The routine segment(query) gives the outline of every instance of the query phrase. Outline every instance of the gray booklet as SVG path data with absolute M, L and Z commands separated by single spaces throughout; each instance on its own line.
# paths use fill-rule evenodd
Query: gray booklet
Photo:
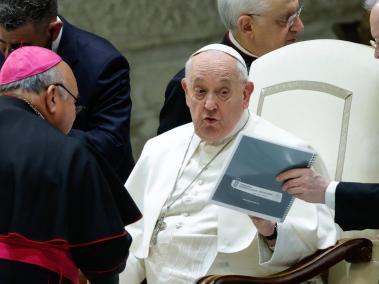
M 276 181 L 276 176 L 280 173 L 289 169 L 310 167 L 317 155 L 311 149 L 296 147 L 280 144 L 241 133 L 237 138 L 237 142 L 230 156 L 226 162 L 224 168 L 215 188 L 210 197 L 210 202 L 246 213 L 250 215 L 278 222 L 283 222 L 293 202 L 294 197 L 283 191 L 280 183 Z

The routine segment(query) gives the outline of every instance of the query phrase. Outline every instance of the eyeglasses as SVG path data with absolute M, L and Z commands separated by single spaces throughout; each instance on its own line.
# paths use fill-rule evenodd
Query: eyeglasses
M 50 84 L 55 86 L 62 87 L 75 101 L 75 108 L 76 114 L 77 114 L 82 111 L 85 107 L 81 105 L 80 104 L 80 98 L 79 94 L 76 96 L 75 96 L 69 91 L 67 87 L 66 87 L 61 83 L 53 83 L 55 84 Z
M 303 9 L 304 5 L 304 3 L 301 3 L 300 6 L 296 12 L 288 17 L 287 19 L 276 19 L 276 23 L 277 22 L 282 25 L 290 28 L 294 25 L 295 21 L 298 18 L 296 17 L 300 17 L 300 15 Z M 250 13 L 252 14 L 246 14 L 249 16 L 264 16 L 266 15 L 258 14 Z

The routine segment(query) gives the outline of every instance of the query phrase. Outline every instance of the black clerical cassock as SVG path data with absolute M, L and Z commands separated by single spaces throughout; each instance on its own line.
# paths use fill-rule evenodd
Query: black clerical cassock
M 73 283 L 77 281 L 77 272 L 78 268 L 94 283 L 108 278 L 117 277 L 117 273 L 123 269 L 131 242 L 131 236 L 124 230 L 124 226 L 137 220 L 142 216 L 122 184 L 104 160 L 89 146 L 80 141 L 64 135 L 44 120 L 36 115 L 31 107 L 22 100 L 12 97 L 0 96 L 0 283 Z

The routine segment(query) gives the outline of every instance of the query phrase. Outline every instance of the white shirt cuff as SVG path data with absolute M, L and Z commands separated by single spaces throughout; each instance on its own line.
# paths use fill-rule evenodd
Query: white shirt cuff
M 325 193 L 325 203 L 329 208 L 334 209 L 335 209 L 335 194 L 336 188 L 339 182 L 333 181 L 331 181 L 328 186 Z

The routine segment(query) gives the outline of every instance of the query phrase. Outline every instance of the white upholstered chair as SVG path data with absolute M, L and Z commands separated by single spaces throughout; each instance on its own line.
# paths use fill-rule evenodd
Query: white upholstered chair
M 250 78 L 256 86 L 250 104 L 250 109 L 264 118 L 306 140 L 319 152 L 323 159 L 330 177 L 336 180 L 370 182 L 379 182 L 379 60 L 374 59 L 372 47 L 338 40 L 312 40 L 293 44 L 271 52 L 254 61 L 250 70 Z M 283 272 L 263 277 L 252 277 L 233 275 L 210 275 L 202 278 L 196 283 L 201 284 L 257 283 L 297 283 L 309 279 L 340 261 L 346 259 L 354 264 L 340 263 L 339 267 L 333 267 L 329 272 L 329 284 L 377 284 L 379 276 L 379 251 L 375 240 L 371 259 L 371 242 L 366 239 L 348 239 L 340 242 L 335 246 L 324 251 L 320 251 Z M 376 231 L 363 231 L 349 236 L 375 237 Z
M 330 177 L 336 180 L 368 182 L 379 182 L 379 60 L 374 59 L 372 47 L 336 40 L 311 40 L 290 45 L 266 54 L 253 62 L 250 71 L 250 79 L 256 84 L 251 101 L 250 109 L 264 118 L 306 140 L 321 154 Z M 234 275 L 224 275 L 206 276 L 199 280 L 197 284 L 258 283 L 298 283 L 314 276 L 334 264 L 344 259 L 358 263 L 348 264 L 342 263 L 329 271 L 329 284 L 377 284 L 379 276 L 379 251 L 375 240 L 371 262 L 371 243 L 365 239 L 351 239 L 346 242 L 342 241 L 337 245 L 325 251 L 318 252 L 287 270 L 280 273 L 263 277 L 250 277 Z M 362 236 L 373 238 L 377 232 L 373 231 L 350 233 L 354 237 Z M 350 258 L 356 256 L 355 260 Z
M 250 70 L 250 78 L 255 85 L 250 107 L 252 111 L 260 115 L 264 118 L 310 142 L 319 152 L 325 161 L 330 176 L 335 179 L 349 181 L 379 182 L 379 60 L 374 59 L 372 47 L 349 42 L 337 40 L 310 40 L 287 46 L 265 55 L 254 62 Z
M 252 64 L 249 77 L 254 82 L 255 86 L 250 105 L 251 110 L 264 118 L 302 138 L 307 141 L 319 152 L 323 159 L 330 177 L 336 180 L 364 182 L 379 182 L 379 60 L 374 58 L 374 51 L 371 47 L 349 42 L 337 40 L 311 40 L 293 44 L 267 54 L 258 59 Z M 357 277 L 361 280 L 348 280 L 339 273 L 330 272 L 330 283 L 378 283 L 379 275 L 379 263 L 374 260 L 368 264 L 362 264 L 365 272 L 359 276 L 354 276 L 353 266 L 349 277 Z M 349 232 L 344 236 L 353 237 L 362 236 L 372 238 L 376 236 L 377 231 L 369 230 L 362 232 Z M 371 279 L 367 273 L 373 273 Z M 374 245 L 374 258 L 376 249 Z

